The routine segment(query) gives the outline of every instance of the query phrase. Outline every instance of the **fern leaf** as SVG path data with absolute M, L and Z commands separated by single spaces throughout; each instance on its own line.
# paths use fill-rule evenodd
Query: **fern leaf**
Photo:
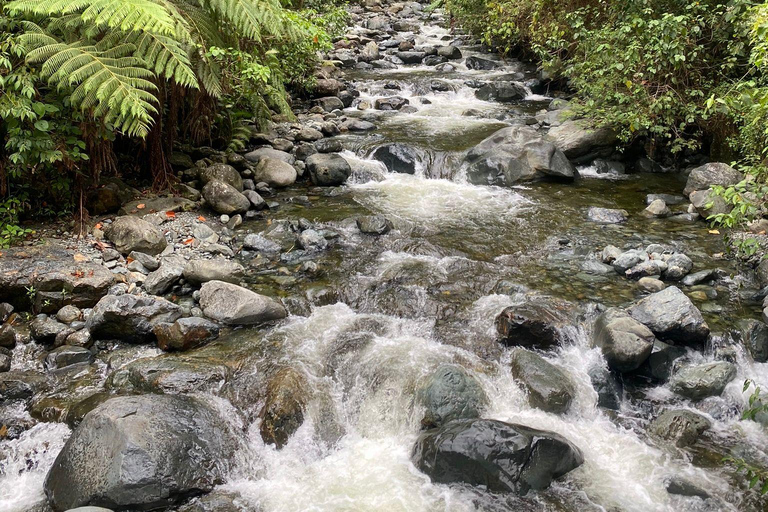
M 170 37 L 149 33 L 130 33 L 124 40 L 136 46 L 134 55 L 145 62 L 148 68 L 152 70 L 158 75 L 173 81 L 182 86 L 193 88 L 198 88 L 199 84 L 187 52 L 178 41 Z

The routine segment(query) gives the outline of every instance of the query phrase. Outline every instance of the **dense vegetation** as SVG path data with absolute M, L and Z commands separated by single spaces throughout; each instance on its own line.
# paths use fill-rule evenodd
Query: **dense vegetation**
M 277 0 L 17 0 L 0 4 L 0 244 L 7 244 L 25 233 L 18 225 L 18 218 L 33 205 L 36 217 L 82 210 L 83 192 L 103 175 L 116 173 L 151 176 L 156 188 L 166 187 L 172 183 L 168 158 L 176 141 L 236 148 L 250 135 L 249 125 L 260 126 L 275 113 L 292 116 L 285 87 L 299 92 L 311 87 L 317 51 L 329 47 L 332 34 L 345 25 L 343 8 L 328 2 L 281 3 Z M 122 162 L 118 155 L 133 155 Z
M 762 215 L 765 208 L 765 168 L 764 161 L 768 147 L 768 86 L 766 71 L 768 64 L 768 5 L 742 0 L 640 0 L 636 1 L 580 0 L 445 0 L 446 6 L 463 26 L 483 38 L 486 43 L 508 53 L 521 54 L 540 62 L 545 76 L 576 93 L 580 113 L 618 128 L 626 142 L 642 144 L 651 157 L 677 159 L 694 151 L 702 151 L 714 160 L 731 161 L 758 178 L 757 183 L 726 191 L 728 200 L 738 205 L 733 214 L 717 220 L 728 226 L 737 226 Z

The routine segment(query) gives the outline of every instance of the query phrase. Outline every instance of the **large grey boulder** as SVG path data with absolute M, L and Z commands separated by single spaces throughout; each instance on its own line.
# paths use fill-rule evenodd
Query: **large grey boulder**
M 699 400 L 711 396 L 718 396 L 723 392 L 728 383 L 736 377 L 736 366 L 732 363 L 724 361 L 686 366 L 671 377 L 670 382 L 670 389 L 680 395 L 693 400 Z
M 560 344 L 561 338 L 561 329 L 565 324 L 564 320 L 556 305 L 547 301 L 536 302 L 532 300 L 525 303 L 507 307 L 495 318 L 495 326 L 501 343 L 508 346 L 520 346 L 546 349 Z
M 304 423 L 304 411 L 308 401 L 306 380 L 302 374 L 290 367 L 286 367 L 280 370 L 271 378 L 267 387 L 267 392 L 264 405 L 260 413 L 261 420 L 260 433 L 263 441 L 268 444 L 274 444 L 278 449 L 283 447 L 291 436 Z
M 475 91 L 475 96 L 479 99 L 486 101 L 509 102 L 522 100 L 527 96 L 528 92 L 523 84 L 515 82 L 491 82 L 481 87 Z
M 754 361 L 763 363 L 768 361 L 768 326 L 763 322 L 752 319 L 747 319 L 739 322 L 738 325 L 737 337 L 749 352 Z
M 207 183 L 202 190 L 202 196 L 212 209 L 218 213 L 230 215 L 238 213 L 244 213 L 250 208 L 251 203 L 247 197 L 230 185 L 221 181 L 214 180 Z
M 664 411 L 649 424 L 648 431 L 654 437 L 661 440 L 671 442 L 678 447 L 685 447 L 694 444 L 701 434 L 710 428 L 712 424 L 707 418 L 693 411 L 681 409 L 670 409 Z
M 559 368 L 533 352 L 523 349 L 515 349 L 509 362 L 513 377 L 521 383 L 528 393 L 528 400 L 531 406 L 553 413 L 560 414 L 567 411 L 575 394 L 573 386 L 568 376 Z
M 414 174 L 417 166 L 419 162 L 423 157 L 418 150 L 410 146 L 400 143 L 389 143 L 381 146 L 374 151 L 373 158 L 383 163 L 389 171 L 399 173 Z
M 644 325 L 631 317 L 625 312 L 616 308 L 610 308 L 604 312 L 597 318 L 594 329 L 593 344 L 601 349 L 609 368 L 621 372 L 636 370 L 650 355 L 654 345 L 655 337 L 651 331 Z
M 231 325 L 251 325 L 285 318 L 287 313 L 283 305 L 273 299 L 236 285 L 220 281 L 210 281 L 202 285 L 200 292 L 200 306 L 206 316 L 214 320 Z
M 497 131 L 470 150 L 465 159 L 467 166 L 467 177 L 471 183 L 504 186 L 510 186 L 521 181 L 530 181 L 548 177 L 571 180 L 576 176 L 576 170 L 563 153 L 552 143 L 544 139 L 541 134 L 528 127 L 513 126 Z
M 181 256 L 173 256 L 164 259 L 158 269 L 148 274 L 142 286 L 143 290 L 147 293 L 153 295 L 161 295 L 169 291 L 174 284 L 181 278 L 186 262 Z
M 224 482 L 243 439 L 212 406 L 198 398 L 166 395 L 144 395 L 112 398 L 88 413 L 58 455 L 45 480 L 45 492 L 53 508 L 58 511 L 89 505 L 108 507 L 117 510 L 145 510 L 164 509 L 195 494 L 209 491 L 215 486 Z
M 429 476 L 433 483 L 462 483 L 477 486 L 493 492 L 510 492 L 523 495 L 530 490 L 542 490 L 549 486 L 551 482 L 581 465 L 584 459 L 579 449 L 563 437 L 555 433 L 495 420 L 479 419 L 449 421 L 440 428 L 424 432 L 417 441 L 413 453 L 413 461 L 417 468 Z
M 586 155 L 594 152 L 598 150 L 611 147 L 616 143 L 617 137 L 616 131 L 609 127 L 603 127 L 595 128 L 588 122 L 584 120 L 567 120 L 560 125 L 552 128 L 546 137 L 553 142 L 568 158 L 574 158 Z
M 187 357 L 175 354 L 167 354 L 162 356 L 141 358 L 134 360 L 111 373 L 106 382 L 106 389 L 123 394 L 133 394 L 150 393 L 175 395 L 195 393 L 218 393 L 228 381 L 232 374 L 232 369 L 227 365 L 202 357 Z
M 173 322 L 182 316 L 182 308 L 177 305 L 159 297 L 125 294 L 120 296 L 108 295 L 101 299 L 94 307 L 86 323 L 86 327 L 90 332 L 93 339 L 116 339 L 133 343 L 141 343 L 154 340 L 153 328 L 156 324 Z
M 215 163 L 199 171 L 199 179 L 203 185 L 207 184 L 212 181 L 219 181 L 225 183 L 242 192 L 243 188 L 243 184 L 241 176 L 235 168 L 227 164 L 219 163 Z
M 295 168 L 290 164 L 282 160 L 268 157 L 261 159 L 254 170 L 254 180 L 256 183 L 263 182 L 272 187 L 279 188 L 287 187 L 293 185 L 296 181 L 298 175 Z
M 729 186 L 737 184 L 745 178 L 743 174 L 724 163 L 714 162 L 716 163 L 708 163 L 694 169 L 690 173 L 683 193 L 687 196 L 696 191 L 706 190 L 714 185 Z
M 704 190 L 698 190 L 691 192 L 689 198 L 697 213 L 705 219 L 711 216 L 721 214 L 725 214 L 731 211 L 733 206 L 726 202 L 724 198 L 714 193 L 713 189 L 706 189 Z
M 158 324 L 154 326 L 153 331 L 157 338 L 159 348 L 166 351 L 181 350 L 188 350 L 202 345 L 217 338 L 220 330 L 218 324 L 203 318 L 193 317 L 187 317 L 178 320 L 171 324 L 167 323 Z
M 422 420 L 422 426 L 429 428 L 437 427 L 449 421 L 460 419 L 471 419 L 478 418 L 487 401 L 487 397 L 478 382 L 462 368 L 456 365 L 444 364 L 428 377 L 424 385 L 418 390 L 417 395 L 418 400 L 426 409 L 424 418 Z
M 248 161 L 256 164 L 260 163 L 262 159 L 267 158 L 280 160 L 291 165 L 295 164 L 295 157 L 289 153 L 271 148 L 259 148 L 244 155 Z
M 322 186 L 336 186 L 344 184 L 351 173 L 351 168 L 348 162 L 344 158 L 337 154 L 327 154 L 317 153 L 307 158 L 306 163 L 312 181 L 315 185 Z
M 117 217 L 105 230 L 106 237 L 114 244 L 116 249 L 123 254 L 128 254 L 133 251 L 141 252 L 151 255 L 156 255 L 163 251 L 167 245 L 166 238 L 160 229 L 153 224 L 140 218 L 132 216 Z
M 192 260 L 187 263 L 183 271 L 183 277 L 192 284 L 199 284 L 215 280 L 231 283 L 237 283 L 245 276 L 245 270 L 242 265 L 238 262 L 221 258 L 216 259 L 206 260 L 199 259 L 197 260 Z
M 635 319 L 650 328 L 656 336 L 663 340 L 668 340 L 689 345 L 702 345 L 707 341 L 710 331 L 700 312 L 687 296 L 677 287 L 671 286 L 661 291 L 650 295 L 642 299 L 628 309 L 628 313 Z

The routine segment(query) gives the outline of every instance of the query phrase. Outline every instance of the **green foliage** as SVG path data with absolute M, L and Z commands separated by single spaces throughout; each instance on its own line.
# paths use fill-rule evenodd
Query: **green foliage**
M 754 465 L 744 460 L 743 458 L 728 456 L 722 461 L 733 465 L 739 473 L 744 472 L 749 489 L 756 489 L 764 496 L 768 491 L 768 470 Z M 742 413 L 742 419 L 754 421 L 757 415 L 768 412 L 768 402 L 766 402 L 759 386 L 748 378 L 744 383 L 743 392 L 747 392 L 750 387 L 754 388 L 748 400 L 748 405 Z

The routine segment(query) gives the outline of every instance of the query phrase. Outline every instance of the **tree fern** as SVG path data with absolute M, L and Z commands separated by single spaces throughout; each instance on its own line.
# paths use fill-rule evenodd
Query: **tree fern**
M 279 2 L 275 0 L 201 0 L 201 5 L 210 9 L 236 27 L 244 37 L 259 41 L 264 33 L 274 35 L 284 32 L 284 25 L 281 13 L 282 9 Z

